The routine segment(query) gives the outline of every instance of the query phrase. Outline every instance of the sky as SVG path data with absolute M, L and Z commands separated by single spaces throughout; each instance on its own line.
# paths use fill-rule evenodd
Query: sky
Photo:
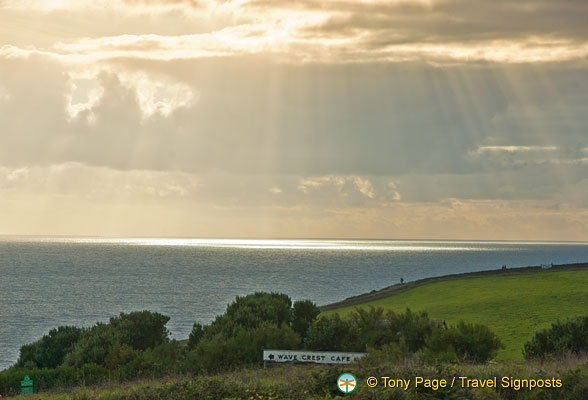
M 0 0 L 0 235 L 32 235 L 195 237 L 484 239 L 499 240 L 588 240 L 588 3 L 584 0 L 286 0 Z

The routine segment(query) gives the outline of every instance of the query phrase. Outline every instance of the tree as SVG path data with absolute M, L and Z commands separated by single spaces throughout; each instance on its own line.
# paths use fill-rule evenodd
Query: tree
M 255 328 L 238 328 L 233 336 L 228 338 L 219 333 L 211 338 L 205 338 L 200 341 L 193 352 L 196 356 L 195 361 L 197 365 L 197 369 L 209 372 L 217 371 L 233 367 L 254 364 L 261 364 L 263 349 L 277 349 L 281 348 L 292 349 L 299 348 L 300 336 L 287 325 L 279 327 L 275 324 L 266 322 Z
M 285 324 L 290 325 L 292 303 L 290 297 L 285 294 L 275 293 L 258 292 L 243 297 L 237 296 L 235 301 L 228 306 L 225 313 L 217 317 L 214 322 L 203 330 L 206 337 L 210 338 L 216 334 L 221 333 L 226 337 L 231 337 L 235 335 L 238 329 L 242 328 L 249 329 L 255 328 L 259 326 L 263 323 L 272 323 L 280 327 Z
M 165 326 L 170 317 L 157 313 L 148 311 L 138 311 L 127 314 L 122 313 L 117 317 L 110 318 L 109 324 L 99 323 L 84 331 L 81 337 L 64 360 L 70 365 L 79 367 L 87 363 L 93 363 L 105 366 L 106 358 L 114 347 L 116 351 L 113 356 L 113 360 L 120 358 L 117 354 L 121 352 L 126 352 L 128 348 L 134 350 L 142 351 L 169 342 L 169 332 Z M 113 361 L 109 364 L 114 365 Z
M 299 334 L 302 338 L 306 337 L 307 332 L 312 323 L 314 322 L 320 313 L 320 309 L 310 300 L 303 300 L 299 301 L 295 301 L 292 312 L 292 327 L 295 332 Z
M 72 349 L 75 344 L 81 337 L 83 330 L 74 326 L 62 326 L 51 330 L 38 341 L 22 346 L 20 350 L 20 356 L 16 364 L 17 367 L 34 366 L 41 368 L 55 368 L 63 363 L 65 357 Z
M 116 343 L 122 342 L 117 332 L 109 324 L 99 323 L 89 329 L 85 330 L 82 336 L 74 346 L 71 352 L 67 354 L 64 360 L 66 364 L 79 368 L 85 364 L 90 364 L 105 365 L 105 360 L 112 346 Z
M 307 332 L 307 336 L 304 342 L 305 347 L 311 350 L 334 351 L 346 351 L 350 350 L 348 345 L 350 329 L 350 324 L 346 321 L 341 319 L 337 313 L 333 315 L 321 317 L 313 323 Z
M 202 324 L 198 323 L 194 323 L 193 326 L 192 330 L 189 335 L 188 344 L 188 348 L 190 349 L 194 349 L 198 344 L 204 336 L 204 327 Z
M 454 351 L 458 361 L 481 362 L 487 361 L 495 357 L 500 349 L 505 347 L 498 337 L 485 325 L 467 323 L 460 321 L 458 325 L 445 330 L 439 329 L 434 331 L 427 343 L 430 352 L 440 354 L 445 354 L 448 352 Z
M 577 354 L 575 355 L 588 353 L 588 315 L 570 319 L 566 321 L 559 321 L 555 323 L 549 328 L 535 333 L 534 337 L 524 345 L 524 355 L 526 359 L 538 358 L 542 359 L 549 356 L 564 356 L 568 353 Z
M 132 312 L 128 314 L 122 313 L 117 317 L 110 318 L 110 324 L 114 330 L 118 332 L 121 342 L 128 345 L 137 350 L 144 350 L 148 348 L 153 348 L 158 345 L 169 342 L 169 332 L 165 325 L 170 319 L 170 317 L 154 312 L 144 310 Z
M 429 318 L 426 312 L 412 312 L 408 307 L 404 313 L 394 313 L 393 311 L 389 311 L 386 316 L 389 326 L 390 333 L 395 333 L 399 339 L 402 338 L 407 344 L 410 351 L 415 352 L 424 347 L 427 339 L 431 334 L 433 330 L 433 327 Z

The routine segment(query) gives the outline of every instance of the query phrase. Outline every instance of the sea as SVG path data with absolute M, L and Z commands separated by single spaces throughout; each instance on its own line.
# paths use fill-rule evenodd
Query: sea
M 209 323 L 237 297 L 260 291 L 287 293 L 293 300 L 310 299 L 320 306 L 395 284 L 402 279 L 406 282 L 428 277 L 457 273 L 532 265 L 588 262 L 588 243 L 568 242 L 445 241 L 425 240 L 286 240 L 218 239 L 91 238 L 39 237 L 0 237 L 0 370 L 7 368 L 17 360 L 21 345 L 37 340 L 53 328 L 64 325 L 89 326 L 124 312 L 147 310 L 163 313 L 171 318 L 167 326 L 174 339 L 186 339 L 194 322 Z

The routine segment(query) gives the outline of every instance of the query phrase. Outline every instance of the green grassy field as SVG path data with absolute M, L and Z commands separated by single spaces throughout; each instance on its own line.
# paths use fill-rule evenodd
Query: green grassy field
M 577 270 L 561 271 L 546 270 L 513 275 L 464 278 L 432 282 L 377 300 L 364 303 L 358 306 L 350 306 L 322 312 L 329 315 L 336 312 L 343 316 L 347 315 L 357 307 L 373 306 L 396 311 L 402 311 L 407 308 L 416 311 L 427 311 L 431 319 L 445 319 L 449 325 L 461 320 L 488 325 L 502 340 L 506 348 L 497 355 L 497 360 L 515 360 L 523 358 L 522 351 L 524 343 L 531 338 L 536 331 L 550 326 L 552 322 L 574 316 L 588 314 L 588 270 Z

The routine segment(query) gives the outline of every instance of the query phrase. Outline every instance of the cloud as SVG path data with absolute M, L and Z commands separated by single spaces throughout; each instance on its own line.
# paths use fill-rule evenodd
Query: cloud
M 11 96 L 10 92 L 5 88 L 2 86 L 0 86 L 0 102 L 6 102 L 10 100 Z
M 20 1 L 4 0 L 0 22 L 0 208 L 15 228 L 23 220 L 33 233 L 41 231 L 25 210 L 34 209 L 45 227 L 57 226 L 58 216 L 67 219 L 68 207 L 87 226 L 70 219 L 63 232 L 86 232 L 95 225 L 97 232 L 147 232 L 150 223 L 165 227 L 160 234 L 225 234 L 242 222 L 244 235 L 338 236 L 337 231 L 369 236 L 442 236 L 444 222 L 448 230 L 472 238 L 476 230 L 493 237 L 510 236 L 503 227 L 502 212 L 522 227 L 515 235 L 534 237 L 528 221 L 534 219 L 571 239 L 585 233 L 586 181 L 588 166 L 586 55 L 588 51 L 586 2 L 433 0 L 429 1 L 204 1 Z M 111 225 L 82 215 L 86 212 L 111 216 Z
M 297 189 L 305 195 L 310 197 L 317 196 L 330 203 L 334 203 L 342 200 L 351 204 L 363 204 L 386 203 L 400 200 L 401 196 L 397 189 L 396 184 L 388 178 L 355 176 L 327 175 L 328 176 L 310 177 L 301 178 Z
M 230 63 L 218 58 L 172 62 L 120 60 L 115 63 L 93 65 L 90 69 L 67 66 L 42 55 L 5 59 L 0 65 L 0 74 L 10 78 L 3 82 L 4 92 L 11 94 L 0 102 L 3 129 L 0 135 L 0 155 L 6 164 L 79 162 L 124 169 L 132 168 L 161 170 L 204 171 L 212 170 L 317 175 L 397 175 L 410 173 L 463 174 L 517 168 L 541 159 L 558 159 L 560 164 L 575 163 L 587 156 L 577 150 L 588 146 L 584 128 L 588 122 L 582 108 L 588 91 L 581 67 L 539 70 L 524 67 L 498 68 L 439 68 L 407 65 L 287 66 L 262 58 L 233 58 Z M 556 158 L 546 149 L 557 147 Z M 551 82 L 547 87 L 537 82 Z
M 306 195 L 321 196 L 332 199 L 348 201 L 352 203 L 360 202 L 374 197 L 373 188 L 370 182 L 359 177 L 331 176 L 322 176 L 324 177 L 302 179 L 298 189 Z
M 202 8 L 203 6 L 202 2 L 194 0 L 122 0 L 122 3 L 130 5 L 160 6 L 161 7 L 186 6 L 194 8 Z
M 342 63 L 355 62 L 427 62 L 437 64 L 562 62 L 572 60 L 583 62 L 588 54 L 588 31 L 584 22 L 588 14 L 588 7 L 578 0 L 559 3 L 544 0 L 528 2 L 502 0 L 498 2 L 455 0 L 382 2 L 318 1 L 290 2 L 228 2 L 181 0 L 166 1 L 150 0 L 102 1 L 99 5 L 88 2 L 64 2 L 10 2 L 10 15 L 0 19 L 0 26 L 6 25 L 4 54 L 46 54 L 66 62 L 93 62 L 124 57 L 165 60 L 218 56 L 259 55 L 271 56 L 287 63 L 312 62 Z M 60 27 L 73 17 L 86 23 L 69 24 L 67 32 Z M 43 34 L 23 28 L 29 26 L 45 26 Z M 15 19 L 32 22 L 12 26 Z M 112 25 L 126 27 L 107 30 L 103 27 Z M 38 15 L 43 5 L 49 8 Z
M 42 167 L 17 168 L 0 166 L 0 217 L 3 221 L 1 233 L 18 234 L 44 234 L 126 236 L 185 236 L 208 237 L 234 235 L 245 237 L 352 237 L 453 238 L 553 240 L 577 239 L 588 233 L 588 212 L 585 205 L 588 181 L 581 182 L 579 191 L 570 186 L 553 198 L 524 200 L 446 198 L 436 202 L 385 201 L 381 196 L 386 180 L 377 177 L 341 176 L 318 177 L 300 176 L 267 176 L 240 174 L 193 174 L 173 171 L 117 170 L 74 163 L 65 163 Z M 360 191 L 369 182 L 375 196 L 371 199 Z M 332 189 L 348 193 L 355 201 L 333 194 Z M 305 195 L 295 185 L 305 184 L 310 189 Z M 278 185 L 283 191 L 278 195 L 267 189 Z
M 480 154 L 488 152 L 506 152 L 510 153 L 531 152 L 537 152 L 535 151 L 545 152 L 554 151 L 558 148 L 554 146 L 480 146 L 474 153 Z
M 481 0 L 385 1 L 360 2 L 346 1 L 299 1 L 295 2 L 283 1 L 251 0 L 247 5 L 261 11 L 274 8 L 329 13 L 331 17 L 309 31 L 323 34 L 346 35 L 361 32 L 381 32 L 390 34 L 391 41 L 395 43 L 407 43 L 424 40 L 438 42 L 473 41 L 547 35 L 554 37 L 569 37 L 588 38 L 588 30 L 583 22 L 588 10 L 586 3 L 580 0 L 557 3 L 548 0 L 528 1 L 505 0 L 490 2 Z
M 583 61 L 588 53 L 588 42 L 577 43 L 569 39 L 529 38 L 515 40 L 493 40 L 470 43 L 437 43 L 423 42 L 375 44 L 363 35 L 341 38 L 325 38 L 315 39 L 300 37 L 292 34 L 289 29 L 282 26 L 263 26 L 248 25 L 228 28 L 213 33 L 167 36 L 150 34 L 140 35 L 124 35 L 94 39 L 83 39 L 56 43 L 52 49 L 24 48 L 7 45 L 1 49 L 0 55 L 15 57 L 25 57 L 32 54 L 47 55 L 63 62 L 76 63 L 95 62 L 120 58 L 132 58 L 163 61 L 215 57 L 225 57 L 253 55 L 269 55 L 282 62 L 295 63 L 305 62 L 336 63 L 389 62 L 426 62 L 436 65 L 479 63 L 523 63 Z

